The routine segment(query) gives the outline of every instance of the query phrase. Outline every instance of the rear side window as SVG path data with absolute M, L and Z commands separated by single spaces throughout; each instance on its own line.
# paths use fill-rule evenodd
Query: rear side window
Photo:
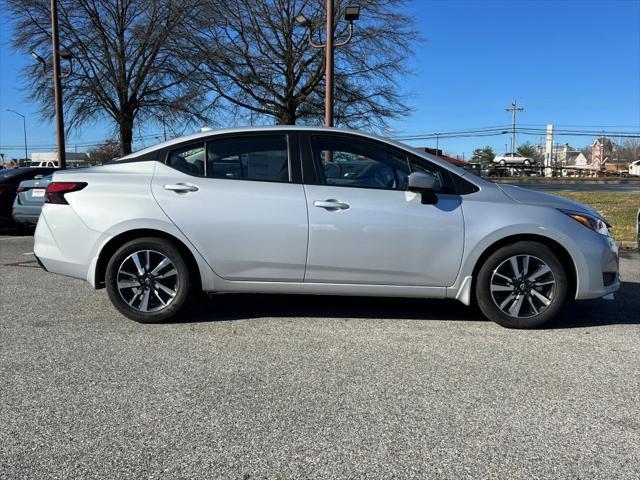
M 167 161 L 168 165 L 184 173 L 197 176 L 204 176 L 205 172 L 205 168 L 204 164 L 205 158 L 205 145 L 203 141 L 202 143 L 193 144 L 174 150 L 170 152 Z
M 213 178 L 237 179 L 276 182 L 289 182 L 289 166 L 287 140 L 286 135 L 266 135 L 264 136 L 242 137 L 235 137 L 218 140 L 214 139 L 207 142 L 207 176 Z

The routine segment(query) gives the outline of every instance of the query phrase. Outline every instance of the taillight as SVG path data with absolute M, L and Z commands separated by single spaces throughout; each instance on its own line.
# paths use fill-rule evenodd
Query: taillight
M 47 187 L 45 193 L 45 203 L 56 204 L 68 204 L 68 203 L 64 196 L 65 194 L 81 190 L 87 186 L 87 182 L 51 182 Z
M 20 193 L 24 191 L 28 190 L 28 188 L 20 186 L 16 189 L 16 193 Z

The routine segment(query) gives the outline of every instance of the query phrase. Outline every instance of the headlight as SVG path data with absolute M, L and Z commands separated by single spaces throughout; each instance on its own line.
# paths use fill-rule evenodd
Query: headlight
M 596 232 L 606 236 L 610 236 L 609 230 L 610 226 L 607 222 L 600 218 L 592 215 L 581 213 L 565 210 L 559 210 L 563 213 L 567 215 L 573 219 L 577 221 L 586 227 L 595 231 Z

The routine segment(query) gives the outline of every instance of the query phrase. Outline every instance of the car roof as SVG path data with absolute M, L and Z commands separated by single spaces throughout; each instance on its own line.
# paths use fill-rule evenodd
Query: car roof
M 187 142 L 224 134 L 247 133 L 274 132 L 303 131 L 321 133 L 341 133 L 353 135 L 368 139 L 376 140 L 401 149 L 410 151 L 417 156 L 424 158 L 438 165 L 459 175 L 464 175 L 467 173 L 464 169 L 458 168 L 451 164 L 428 153 L 419 151 L 409 145 L 387 138 L 372 133 L 343 128 L 318 126 L 286 125 L 277 125 L 273 126 L 250 126 L 219 129 L 210 129 L 165 141 L 130 154 L 113 160 L 114 164 L 121 161 L 132 160 L 139 156 L 143 156 L 150 153 Z

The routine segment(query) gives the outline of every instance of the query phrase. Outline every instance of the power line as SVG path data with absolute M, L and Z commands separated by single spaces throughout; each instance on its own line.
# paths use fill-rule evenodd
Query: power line
M 465 129 L 446 131 L 435 133 L 416 133 L 408 135 L 395 135 L 390 138 L 401 141 L 424 140 L 435 139 L 466 138 L 500 136 L 509 133 L 513 134 L 513 127 L 510 133 L 507 125 L 491 127 L 481 127 L 473 129 Z M 633 132 L 627 131 L 585 130 L 564 129 L 554 129 L 554 135 L 562 136 L 589 137 L 597 137 L 604 136 L 618 138 L 640 138 L 640 131 Z M 522 126 L 515 128 L 515 133 L 530 136 L 543 136 L 547 133 L 545 128 L 528 127 Z M 69 141 L 69 144 L 82 148 L 98 146 L 104 144 L 108 139 L 101 140 L 87 141 L 74 143 Z M 137 136 L 138 143 L 149 139 L 161 139 L 164 134 L 160 132 Z M 56 144 L 36 144 L 28 146 L 30 150 L 42 151 L 55 148 Z M 22 149 L 23 145 L 12 144 L 8 145 L 0 145 L 0 150 L 17 150 Z

